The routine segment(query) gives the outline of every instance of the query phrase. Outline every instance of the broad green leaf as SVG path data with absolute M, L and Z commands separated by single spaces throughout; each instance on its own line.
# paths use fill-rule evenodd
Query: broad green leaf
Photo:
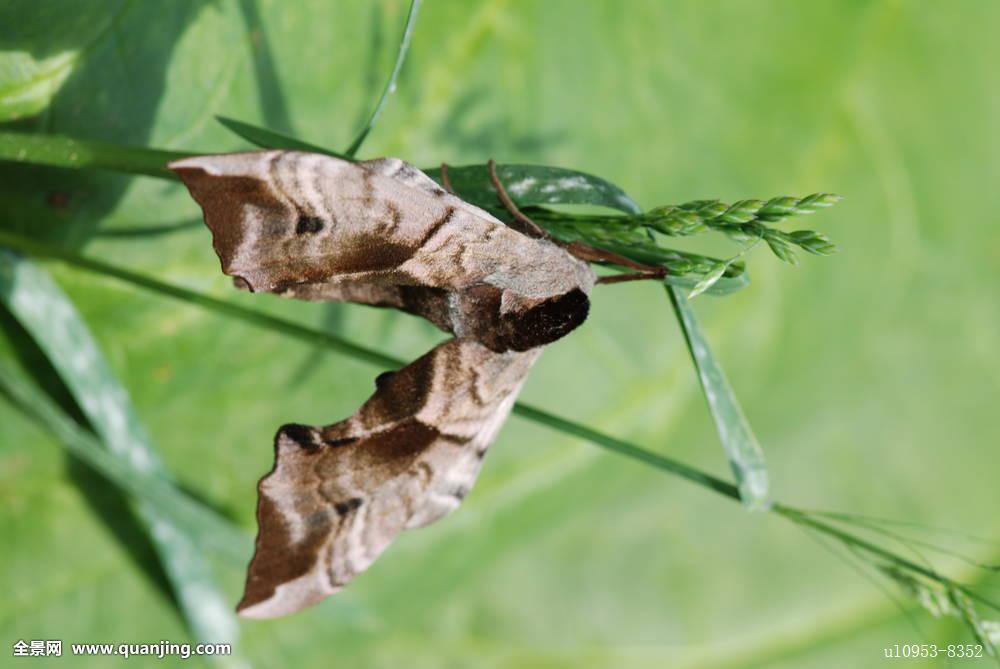
M 133 410 L 127 393 L 110 370 L 84 322 L 70 301 L 43 269 L 7 250 L 0 249 L 0 300 L 30 335 L 52 364 L 107 449 L 137 476 L 168 478 L 144 428 Z M 216 588 L 211 571 L 193 534 L 172 519 L 170 513 L 141 499 L 138 507 L 171 583 L 182 612 L 196 638 L 205 643 L 235 643 L 238 633 L 235 618 L 223 596 Z M 222 662 L 236 662 L 235 657 Z

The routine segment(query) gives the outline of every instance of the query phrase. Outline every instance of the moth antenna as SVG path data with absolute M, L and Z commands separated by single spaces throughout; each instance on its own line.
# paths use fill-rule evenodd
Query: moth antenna
M 491 158 L 488 162 L 489 178 L 501 202 L 507 210 L 521 226 L 521 232 L 529 236 L 545 239 L 549 239 L 549 235 L 539 226 L 522 212 L 520 210 L 511 198 L 502 184 L 497 174 L 495 161 Z
M 640 280 L 646 280 L 661 279 L 666 276 L 668 272 L 665 268 L 661 268 L 657 271 L 651 272 L 638 272 L 604 276 L 600 277 L 596 280 L 596 284 L 612 284 Z
M 659 279 L 667 274 L 667 270 L 662 267 L 638 263 L 618 254 L 577 243 L 554 242 L 579 259 L 589 262 L 607 262 L 638 270 L 634 273 L 598 278 L 597 283 L 604 284 L 647 279 Z M 514 218 L 523 228 L 521 232 L 544 239 L 552 239 L 545 231 L 519 209 L 507 192 L 497 174 L 495 161 L 491 158 L 487 164 L 490 179 L 503 205 Z M 442 162 L 442 182 L 446 177 L 446 165 Z M 450 192 L 450 186 L 446 186 Z
M 601 277 L 597 279 L 597 284 L 609 284 L 636 280 L 657 279 L 662 278 L 668 274 L 668 270 L 661 266 L 643 264 L 616 253 L 596 248 L 576 242 L 561 244 L 570 254 L 586 262 L 598 262 L 609 263 L 637 270 L 633 273 Z

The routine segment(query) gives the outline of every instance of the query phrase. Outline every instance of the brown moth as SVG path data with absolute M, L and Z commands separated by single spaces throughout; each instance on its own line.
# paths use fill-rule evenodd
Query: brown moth
M 249 290 L 308 300 L 336 300 L 399 309 L 425 318 L 454 336 L 404 368 L 378 376 L 375 393 L 353 416 L 328 426 L 284 425 L 275 435 L 275 467 L 259 484 L 258 536 L 239 613 L 250 617 L 267 618 L 295 612 L 332 594 L 366 569 L 403 529 L 422 527 L 455 509 L 473 485 L 486 452 L 509 413 L 522 383 L 544 346 L 569 332 L 585 320 L 595 276 L 588 265 L 549 240 L 529 237 L 443 189 L 415 167 L 393 158 L 354 163 L 319 154 L 270 151 L 198 157 L 170 163 L 202 208 L 224 271 Z

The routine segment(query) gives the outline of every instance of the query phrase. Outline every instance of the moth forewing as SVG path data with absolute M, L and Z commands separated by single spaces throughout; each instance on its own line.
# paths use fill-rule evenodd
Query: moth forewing
M 283 151 L 199 156 L 170 163 L 202 208 L 225 273 L 237 278 L 251 290 L 284 294 L 320 294 L 305 287 L 357 282 L 414 289 L 424 294 L 415 301 L 441 312 L 441 299 L 448 298 L 448 323 L 427 316 L 446 330 L 480 341 L 494 350 L 525 350 L 552 342 L 576 327 L 586 318 L 594 276 L 588 265 L 547 240 L 531 238 L 510 228 L 485 211 L 446 192 L 416 168 L 393 157 L 356 164 L 325 155 Z

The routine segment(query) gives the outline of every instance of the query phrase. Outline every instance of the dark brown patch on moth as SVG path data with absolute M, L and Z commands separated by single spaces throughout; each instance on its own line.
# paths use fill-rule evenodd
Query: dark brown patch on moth
M 336 503 L 334 507 L 338 515 L 343 516 L 358 508 L 363 505 L 363 499 L 355 497 L 344 502 Z
M 301 215 L 296 224 L 295 232 L 300 235 L 305 234 L 314 234 L 323 230 L 324 226 L 323 220 L 317 217 Z
M 395 375 L 396 371 L 386 371 L 379 374 L 375 379 L 375 386 L 377 390 L 381 390 L 385 388 L 390 379 Z
M 566 335 L 585 321 L 589 311 L 589 298 L 581 289 L 573 289 L 562 295 L 544 301 L 521 313 L 513 312 L 500 316 L 501 340 L 510 350 L 523 351 L 548 344 Z
M 343 438 L 327 439 L 323 440 L 324 445 L 331 448 L 335 448 L 348 445 L 358 441 L 360 437 L 341 437 Z
M 411 258 L 416 251 L 417 247 L 388 240 L 383 235 L 358 233 L 349 242 L 345 242 L 335 255 L 327 256 L 325 271 L 326 277 L 341 273 L 384 271 L 394 269 Z
M 417 414 L 424 405 L 428 394 L 431 390 L 431 384 L 435 369 L 434 351 L 432 351 L 402 369 L 383 379 L 377 391 L 362 407 L 359 413 L 363 416 L 366 427 L 402 421 L 408 419 Z
M 359 446 L 358 457 L 379 473 L 379 477 L 394 477 L 405 473 L 412 465 L 415 459 L 438 439 L 439 433 L 435 428 L 415 419 L 408 419 L 387 430 L 376 433 L 365 439 Z
M 361 169 L 362 185 L 362 198 L 366 207 L 371 207 L 374 201 L 374 194 L 373 173 L 366 169 Z

